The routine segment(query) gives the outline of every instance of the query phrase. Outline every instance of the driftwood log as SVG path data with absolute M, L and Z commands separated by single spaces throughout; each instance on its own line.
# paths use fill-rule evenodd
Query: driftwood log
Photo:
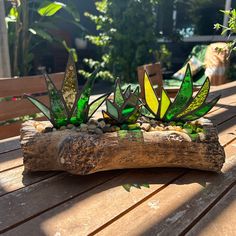
M 44 133 L 37 131 L 35 127 L 35 121 L 27 121 L 22 125 L 21 134 L 21 143 L 23 152 L 25 171 L 37 171 L 60 170 L 80 175 L 90 174 L 96 172 L 114 169 L 137 168 L 162 167 L 180 167 L 220 172 L 225 159 L 225 155 L 223 147 L 219 144 L 217 130 L 207 119 L 203 126 L 206 132 L 204 140 L 192 142 L 188 135 L 182 132 L 172 131 L 155 131 L 151 132 L 133 131 L 120 130 L 116 132 L 99 134 L 91 134 L 69 129 Z M 40 122 L 42 125 L 47 126 L 49 122 Z

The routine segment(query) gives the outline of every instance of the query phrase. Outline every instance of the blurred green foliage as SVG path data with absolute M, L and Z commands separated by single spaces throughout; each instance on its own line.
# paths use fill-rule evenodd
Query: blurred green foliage
M 97 15 L 93 15 L 87 12 L 85 14 L 96 26 L 99 35 L 87 35 L 87 39 L 98 48 L 100 57 L 99 61 L 95 61 L 92 59 L 85 59 L 85 63 L 91 68 L 101 67 L 98 77 L 114 81 L 117 76 L 123 81 L 129 82 L 136 81 L 136 68 L 140 65 L 152 62 L 154 58 L 152 50 L 157 47 L 157 39 L 160 36 L 157 29 L 157 13 L 156 8 L 158 4 L 158 0 L 147 0 L 143 1 L 139 0 L 101 0 L 95 2 L 98 13 Z M 79 72 L 86 77 L 88 72 L 83 71 Z

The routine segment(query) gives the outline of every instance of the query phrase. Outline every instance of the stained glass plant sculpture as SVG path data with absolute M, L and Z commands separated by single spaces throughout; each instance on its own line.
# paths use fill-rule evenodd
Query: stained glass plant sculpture
M 210 82 L 208 77 L 194 98 L 193 95 L 193 82 L 190 67 L 188 63 L 186 70 L 185 75 L 180 88 L 173 102 L 169 98 L 164 88 L 162 88 L 161 96 L 159 99 L 151 81 L 145 72 L 144 79 L 145 107 L 142 115 L 158 120 L 162 120 L 167 122 L 172 121 L 190 121 L 195 120 L 203 116 L 208 113 L 217 102 L 219 100 L 220 96 L 213 99 L 209 102 L 206 102 L 209 92 L 210 86 Z
M 116 82 L 113 101 L 106 99 L 106 111 L 102 111 L 104 119 L 107 123 L 116 124 L 132 124 L 136 122 L 140 114 L 139 88 L 137 87 L 134 91 L 133 93 L 131 90 L 131 86 L 128 86 L 126 90 L 123 93 L 120 84 L 120 80 L 117 80 Z
M 76 69 L 75 63 L 72 55 L 69 55 L 68 61 L 61 90 L 58 90 L 53 82 L 50 77 L 46 74 L 44 75 L 48 91 L 49 101 L 49 107 L 48 107 L 30 95 L 26 95 L 27 98 L 47 117 L 54 127 L 59 128 L 68 124 L 73 124 L 77 126 L 88 121 L 105 100 L 108 95 L 106 94 L 100 97 L 91 103 L 89 105 L 89 100 L 92 90 L 96 76 L 95 77 L 96 71 L 89 77 L 86 83 L 81 90 L 78 89 L 78 85 Z

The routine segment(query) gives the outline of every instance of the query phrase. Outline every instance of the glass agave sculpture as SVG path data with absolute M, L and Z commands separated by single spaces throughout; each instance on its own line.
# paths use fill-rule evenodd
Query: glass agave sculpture
M 105 121 L 108 123 L 120 125 L 118 124 L 132 124 L 136 122 L 140 114 L 140 106 L 139 93 L 139 89 L 137 86 L 133 93 L 131 90 L 131 86 L 128 86 L 126 90 L 123 93 L 122 91 L 119 78 L 116 82 L 115 86 L 114 97 L 113 101 L 106 99 L 106 111 L 102 111 L 103 116 Z
M 103 95 L 91 103 L 89 105 L 89 100 L 92 90 L 96 76 L 95 77 L 96 71 L 89 77 L 86 83 L 80 91 L 78 85 L 76 69 L 75 63 L 71 54 L 69 57 L 62 85 L 61 90 L 58 90 L 53 82 L 47 74 L 44 75 L 48 92 L 50 108 L 39 101 L 35 98 L 29 95 L 25 95 L 49 120 L 55 128 L 59 128 L 68 124 L 73 124 L 77 126 L 88 121 L 105 100 L 107 98 L 108 94 Z
M 193 98 L 193 81 L 189 64 L 188 63 L 186 70 L 184 78 L 180 88 L 173 102 L 169 98 L 164 88 L 162 88 L 161 95 L 159 99 L 151 81 L 148 77 L 147 73 L 145 73 L 144 78 L 144 88 L 145 98 L 144 100 L 145 106 L 143 115 L 157 120 L 161 120 L 166 122 L 175 121 L 183 121 L 183 122 L 195 120 L 203 116 L 210 111 L 217 102 L 219 100 L 220 96 L 217 97 L 208 102 L 206 102 L 209 92 L 210 86 L 210 82 L 207 77 L 205 81 L 196 95 Z

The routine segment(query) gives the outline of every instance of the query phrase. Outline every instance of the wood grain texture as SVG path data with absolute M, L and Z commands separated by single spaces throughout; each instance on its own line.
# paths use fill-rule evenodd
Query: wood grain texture
M 121 131 L 109 133 L 105 133 L 101 135 L 91 134 L 70 130 L 56 131 L 49 133 L 38 133 L 35 127 L 35 121 L 30 121 L 23 123 L 21 131 L 21 141 L 23 153 L 25 170 L 30 171 L 61 170 L 67 171 L 74 174 L 90 174 L 100 171 L 116 169 L 163 167 L 182 167 L 220 172 L 224 161 L 224 148 L 219 144 L 217 131 L 209 121 L 205 120 L 203 126 L 205 134 L 205 141 L 200 141 L 192 142 L 188 135 L 182 132 L 172 131 L 156 132 L 128 131 Z M 41 122 L 42 125 L 46 126 L 47 122 Z M 110 154 L 112 152 L 112 159 Z
M 208 173 L 204 173 L 197 171 L 191 171 L 168 186 L 159 193 L 149 198 L 136 208 L 129 212 L 124 216 L 117 220 L 100 231 L 96 231 L 97 235 L 111 235 L 113 231 L 118 235 L 172 235 L 174 236 L 181 235 L 191 223 L 199 217 L 205 211 L 219 198 L 221 198 L 222 194 L 236 181 L 235 170 L 236 172 L 236 163 L 235 152 L 228 146 L 226 150 L 227 155 L 226 162 L 220 175 Z
M 208 236 L 225 235 L 231 236 L 235 235 L 236 229 L 236 215 L 235 217 L 236 211 L 236 185 L 234 185 L 234 187 L 220 200 L 218 204 L 213 207 L 186 235 L 191 236 L 197 235 L 202 236 Z
M 38 75 L 36 76 L 29 76 L 17 78 L 1 79 L 0 80 L 0 97 L 21 96 L 25 93 L 33 94 L 36 93 L 45 92 L 46 90 L 46 86 L 43 75 Z M 51 77 L 57 88 L 60 88 L 64 77 L 64 73 L 57 73 L 53 74 L 48 75 Z

